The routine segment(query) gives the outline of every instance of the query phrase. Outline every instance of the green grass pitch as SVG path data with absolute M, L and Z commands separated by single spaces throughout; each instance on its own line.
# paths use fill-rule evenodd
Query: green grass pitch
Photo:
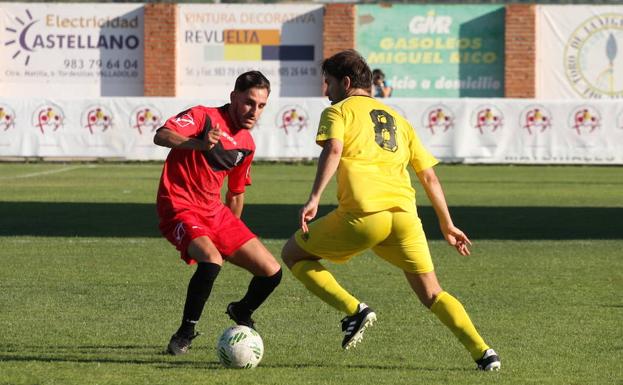
M 161 353 L 179 321 L 187 282 L 194 269 L 183 265 L 176 252 L 157 232 L 154 202 L 161 164 L 45 164 L 1 164 L 0 172 L 0 384 L 79 384 L 320 384 L 623 384 L 623 167 L 472 166 L 444 165 L 437 167 L 455 222 L 473 239 L 472 257 L 461 257 L 442 240 L 431 206 L 416 183 L 419 207 L 442 286 L 462 301 L 479 330 L 502 357 L 502 370 L 497 373 L 478 373 L 466 351 L 429 311 L 419 304 L 400 272 L 367 252 L 345 265 L 327 265 L 345 287 L 376 310 L 379 320 L 353 352 L 340 349 L 340 314 L 310 295 L 287 271 L 280 287 L 254 317 L 265 344 L 264 360 L 256 370 L 229 370 L 221 368 L 214 350 L 219 333 L 232 323 L 224 313 L 226 304 L 244 294 L 250 275 L 227 263 L 218 278 L 198 329 L 204 333 L 187 356 L 171 357 Z M 253 169 L 253 184 L 246 193 L 245 220 L 276 256 L 297 225 L 296 213 L 308 195 L 315 172 L 314 165 L 258 164 Z M 323 214 L 335 206 L 335 184 L 331 184 L 322 201 Z

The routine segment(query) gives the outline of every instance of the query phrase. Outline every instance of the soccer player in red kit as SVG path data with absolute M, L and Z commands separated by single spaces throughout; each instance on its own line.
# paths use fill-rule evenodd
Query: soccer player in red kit
M 240 301 L 229 303 L 226 312 L 237 324 L 255 327 L 251 315 L 266 299 L 280 282 L 282 274 L 281 267 L 274 257 L 240 219 L 243 208 L 245 187 L 251 184 L 250 169 L 255 150 L 255 144 L 249 132 L 257 122 L 266 104 L 270 91 L 270 82 L 259 71 L 250 71 L 239 76 L 230 95 L 230 103 L 217 108 L 197 106 L 182 112 L 171 118 L 155 133 L 154 144 L 171 148 L 164 165 L 157 197 L 157 209 L 160 220 L 160 231 L 180 252 L 182 258 L 189 264 L 197 264 L 196 270 L 189 282 L 181 325 L 171 338 L 166 350 L 172 355 L 186 354 L 197 334 L 195 328 L 223 262 L 227 261 L 248 270 L 253 275 L 246 294 Z M 227 188 L 225 203 L 221 201 L 220 190 L 227 176 Z

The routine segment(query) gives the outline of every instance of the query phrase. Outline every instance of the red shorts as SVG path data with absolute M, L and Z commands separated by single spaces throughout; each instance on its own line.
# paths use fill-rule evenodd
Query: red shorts
M 230 209 L 222 204 L 214 210 L 207 215 L 187 210 L 179 212 L 171 217 L 161 218 L 159 227 L 162 234 L 180 251 L 181 257 L 186 263 L 192 264 L 197 262 L 189 256 L 187 251 L 190 243 L 193 239 L 203 236 L 209 237 L 216 247 L 219 252 L 225 257 L 229 256 L 241 247 L 246 242 L 256 237 L 240 219 L 234 216 Z

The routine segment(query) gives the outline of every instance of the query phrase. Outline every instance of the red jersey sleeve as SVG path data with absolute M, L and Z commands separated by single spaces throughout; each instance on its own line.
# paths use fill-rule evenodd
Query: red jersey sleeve
M 245 157 L 241 164 L 233 168 L 228 177 L 228 190 L 231 192 L 236 194 L 245 192 L 245 186 L 251 185 L 251 179 L 250 170 L 254 154 L 253 152 Z
M 167 128 L 180 134 L 189 137 L 195 137 L 201 134 L 204 129 L 205 113 L 201 108 L 197 106 L 181 112 L 167 120 L 163 127 Z

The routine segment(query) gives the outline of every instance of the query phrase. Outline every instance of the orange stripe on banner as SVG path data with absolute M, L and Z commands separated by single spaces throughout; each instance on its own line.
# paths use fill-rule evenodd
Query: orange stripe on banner
M 230 29 L 223 30 L 223 40 L 225 45 L 247 44 L 270 45 L 280 45 L 280 30 L 252 30 Z

